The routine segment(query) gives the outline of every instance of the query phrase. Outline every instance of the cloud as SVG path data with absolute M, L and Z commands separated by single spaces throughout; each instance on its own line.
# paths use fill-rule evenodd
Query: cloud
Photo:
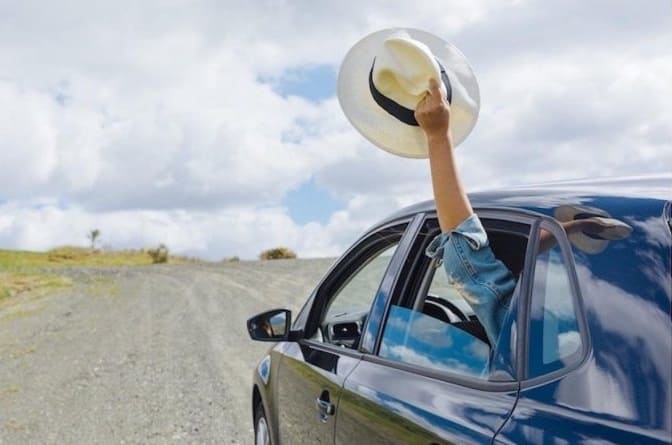
M 304 257 L 337 257 L 369 226 L 368 218 L 358 216 L 358 207 L 367 203 L 355 200 L 343 210 L 335 212 L 325 224 L 313 223 L 298 226 L 283 207 L 234 207 L 217 210 L 141 210 L 135 209 L 92 212 L 80 206 L 64 204 L 52 201 L 35 201 L 13 201 L 0 204 L 0 247 L 7 248 L 41 250 L 63 245 L 87 245 L 85 234 L 95 227 L 102 231 L 101 244 L 106 247 L 117 248 L 138 248 L 164 243 L 174 252 L 215 260 L 235 255 L 248 259 L 257 257 L 260 251 L 274 246 L 289 246 L 299 252 Z
M 429 368 L 440 369 L 444 368 L 445 364 L 440 360 L 433 360 L 428 355 L 419 353 L 419 352 L 403 345 L 395 345 L 386 348 L 386 350 L 382 355 L 385 357 L 389 357 L 402 362 L 413 364 Z
M 5 222 L 0 237 L 4 247 L 39 248 L 75 241 L 95 223 L 114 247 L 162 241 L 185 253 L 196 252 L 214 258 L 230 254 L 257 255 L 259 232 L 271 243 L 291 244 L 302 255 L 336 255 L 362 230 L 394 209 L 431 196 L 427 161 L 398 159 L 375 149 L 350 127 L 333 97 L 314 100 L 283 93 L 267 79 L 280 79 L 314 66 L 336 69 L 350 45 L 367 33 L 383 27 L 404 25 L 431 30 L 458 44 L 472 62 L 481 83 L 483 107 L 474 135 L 456 152 L 468 189 L 598 175 L 646 173 L 670 164 L 671 112 L 665 98 L 672 96 L 670 50 L 669 3 L 652 2 L 646 8 L 628 3 L 456 1 L 450 7 L 431 1 L 391 4 L 382 1 L 327 4 L 301 1 L 279 5 L 274 2 L 138 2 L 93 3 L 74 0 L 59 6 L 30 1 L 13 4 L 0 16 L 0 104 L 0 211 Z M 347 205 L 322 223 L 295 224 L 282 206 L 284 195 L 310 179 Z

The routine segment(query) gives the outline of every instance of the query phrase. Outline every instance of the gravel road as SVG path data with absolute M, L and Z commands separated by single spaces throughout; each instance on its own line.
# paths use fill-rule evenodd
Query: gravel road
M 250 341 L 245 326 L 247 317 L 265 309 L 284 307 L 297 311 L 333 259 L 230 263 L 218 265 L 190 265 L 111 269 L 70 269 L 64 272 L 76 282 L 73 287 L 56 295 L 19 302 L 0 312 L 0 444 L 154 444 L 177 443 L 212 444 L 252 444 L 252 427 L 249 395 L 252 371 L 269 345 Z

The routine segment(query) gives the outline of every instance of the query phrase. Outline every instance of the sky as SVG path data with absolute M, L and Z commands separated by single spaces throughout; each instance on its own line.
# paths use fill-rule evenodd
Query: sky
M 98 227 L 103 248 L 139 248 L 165 243 L 172 252 L 216 260 L 228 257 L 255 258 L 262 249 L 283 245 L 304 257 L 339 256 L 368 226 L 406 205 L 432 198 L 428 162 L 398 158 L 372 146 L 348 124 L 334 94 L 339 65 L 350 46 L 368 33 L 387 27 L 415 27 L 434 33 L 459 47 L 471 63 L 481 87 L 481 112 L 474 133 L 457 149 L 456 158 L 468 191 L 560 179 L 670 172 L 672 161 L 672 2 L 500 0 L 404 1 L 128 1 L 0 2 L 0 248 L 42 250 L 62 245 L 87 245 L 86 232 Z

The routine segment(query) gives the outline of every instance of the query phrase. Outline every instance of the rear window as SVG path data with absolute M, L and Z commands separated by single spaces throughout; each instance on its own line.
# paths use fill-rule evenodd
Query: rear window
M 544 375 L 570 365 L 580 359 L 583 347 L 579 326 L 577 305 L 570 277 L 570 270 L 560 244 L 558 244 L 556 237 L 548 232 L 552 239 L 546 244 L 554 246 L 547 250 L 539 252 L 535 262 L 532 295 L 530 309 L 528 376 L 531 378 Z

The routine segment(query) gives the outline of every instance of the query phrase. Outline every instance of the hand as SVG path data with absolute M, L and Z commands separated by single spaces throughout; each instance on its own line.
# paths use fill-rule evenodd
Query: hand
M 450 108 L 445 98 L 441 92 L 439 84 L 437 80 L 432 78 L 429 82 L 429 89 L 428 93 L 419 103 L 414 113 L 419 125 L 425 132 L 429 139 L 436 137 L 449 137 Z

